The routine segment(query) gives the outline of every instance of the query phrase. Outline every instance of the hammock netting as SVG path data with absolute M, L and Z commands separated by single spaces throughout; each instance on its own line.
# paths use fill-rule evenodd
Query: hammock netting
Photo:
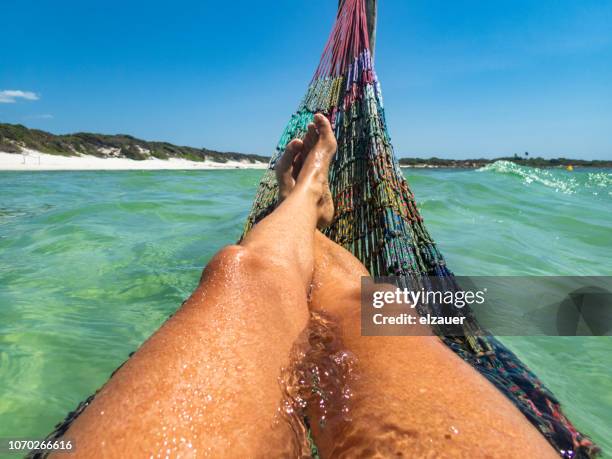
M 398 276 L 405 286 L 418 289 L 427 288 L 432 277 L 451 288 L 458 288 L 453 275 L 428 232 L 418 211 L 414 197 L 394 155 L 385 119 L 382 95 L 370 52 L 364 0 L 344 0 L 318 66 L 302 101 L 282 134 L 275 153 L 260 183 L 253 206 L 245 226 L 245 234 L 277 205 L 277 186 L 274 171 L 275 164 L 291 140 L 303 137 L 315 113 L 323 113 L 328 117 L 335 131 L 339 149 L 331 165 L 329 180 L 336 211 L 334 221 L 324 232 L 329 238 L 352 252 L 367 268 L 372 276 Z M 440 328 L 435 330 L 441 340 L 459 356 L 476 369 L 508 397 L 563 457 L 580 458 L 594 457 L 599 450 L 588 437 L 578 432 L 562 412 L 558 401 L 534 374 L 508 348 L 482 330 L 467 307 L 441 310 L 441 305 L 418 306 L 421 313 L 465 316 L 462 332 L 449 334 Z

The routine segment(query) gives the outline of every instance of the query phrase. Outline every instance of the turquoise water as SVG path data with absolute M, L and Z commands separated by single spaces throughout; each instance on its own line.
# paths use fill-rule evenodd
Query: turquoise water
M 226 171 L 172 171 L 0 173 L 0 437 L 43 437 L 67 412 L 106 381 L 110 373 L 179 306 L 195 286 L 202 268 L 217 249 L 238 239 L 262 171 Z M 498 162 L 482 171 L 431 170 L 405 170 L 426 222 L 456 275 L 612 275 L 612 171 L 541 171 Z M 502 339 L 530 365 L 561 399 L 570 418 L 610 452 L 612 447 L 612 338 L 516 338 Z

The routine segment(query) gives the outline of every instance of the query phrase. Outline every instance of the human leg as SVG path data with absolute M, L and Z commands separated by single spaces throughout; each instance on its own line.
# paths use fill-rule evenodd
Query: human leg
M 353 255 L 318 232 L 315 237 L 315 268 L 310 306 L 312 310 L 325 313 L 337 323 L 343 345 L 356 359 L 356 378 L 351 382 L 353 399 L 350 405 L 350 422 L 329 423 L 329 429 L 316 424 L 316 409 L 312 416 L 315 440 L 324 457 L 387 457 L 401 455 L 416 457 L 556 457 L 555 451 L 510 401 L 482 376 L 458 357 L 426 329 L 415 330 L 419 336 L 361 336 L 361 276 L 368 276 L 367 270 Z
M 288 365 L 291 347 L 309 319 L 305 295 L 312 277 L 314 229 L 330 215 L 322 196 L 326 191 L 329 162 L 335 150 L 335 141 L 328 121 L 317 115 L 307 137 L 309 147 L 293 191 L 272 214 L 260 222 L 239 245 L 227 247 L 219 252 L 205 268 L 199 286 L 184 304 L 113 376 L 64 435 L 75 442 L 77 457 L 130 457 L 179 455 L 213 457 L 238 457 L 275 456 L 291 453 L 291 432 L 277 414 L 281 398 L 278 378 L 281 367 Z

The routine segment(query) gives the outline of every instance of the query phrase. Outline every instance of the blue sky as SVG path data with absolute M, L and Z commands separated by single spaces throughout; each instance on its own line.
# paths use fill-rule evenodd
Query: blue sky
M 271 154 L 285 124 L 301 98 L 315 68 L 333 21 L 337 0 L 251 0 L 217 1 L 195 0 L 155 1 L 10 0 L 2 2 L 2 47 L 0 51 L 0 121 L 23 124 L 57 133 L 83 131 L 130 134 L 142 138 L 221 150 Z M 448 0 L 380 0 L 376 65 L 382 85 L 391 136 L 398 156 L 491 157 L 528 151 L 533 155 L 612 159 L 612 0 L 476 1 Z

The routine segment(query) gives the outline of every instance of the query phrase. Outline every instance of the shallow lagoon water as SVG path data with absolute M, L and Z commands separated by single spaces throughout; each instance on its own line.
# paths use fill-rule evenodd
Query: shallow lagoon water
M 65 414 L 106 381 L 111 372 L 175 310 L 196 285 L 202 267 L 221 246 L 237 241 L 254 196 L 261 171 L 232 170 L 224 171 L 23 172 L 0 172 L 0 391 L 0 437 L 43 437 Z M 426 223 L 453 271 L 459 275 L 612 275 L 612 170 L 547 171 L 497 163 L 482 170 L 405 170 Z M 538 337 L 506 337 L 502 340 L 528 363 L 561 400 L 569 417 L 612 456 L 612 338 Z

